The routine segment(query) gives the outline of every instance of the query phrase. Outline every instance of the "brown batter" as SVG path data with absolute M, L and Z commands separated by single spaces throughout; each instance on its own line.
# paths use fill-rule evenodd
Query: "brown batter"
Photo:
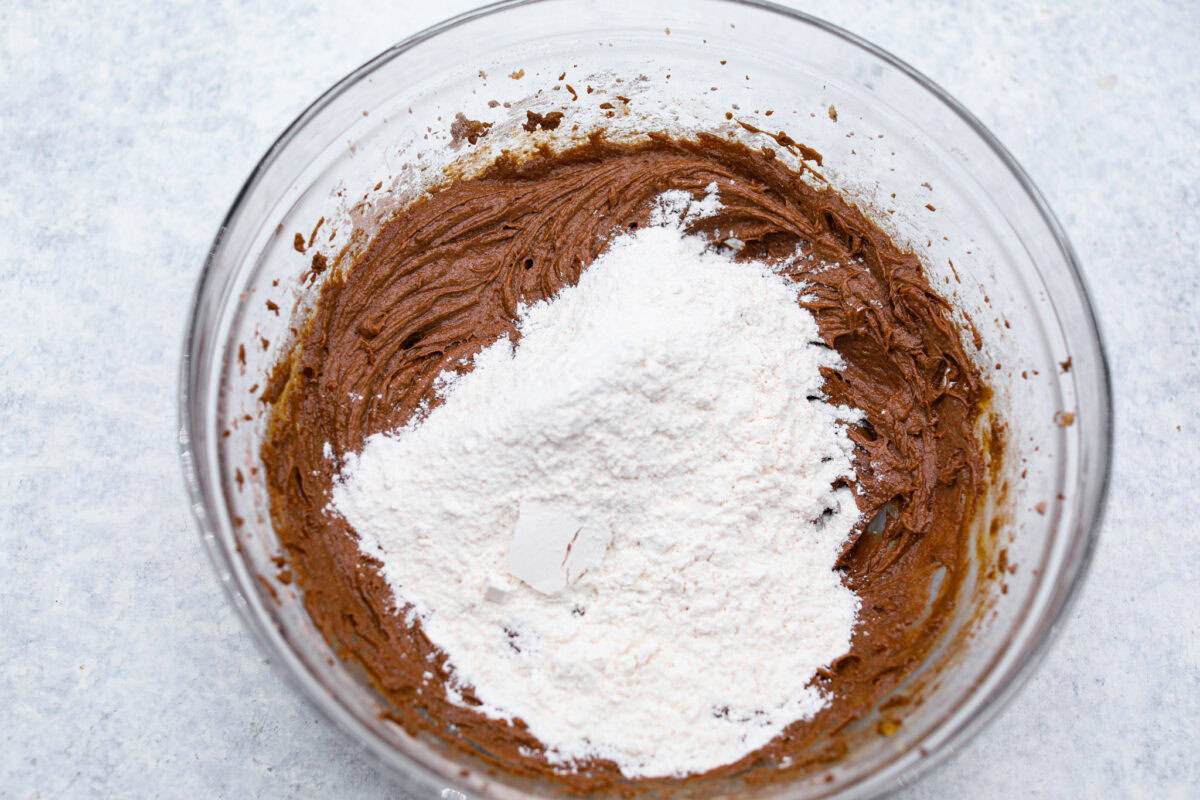
M 452 183 L 391 217 L 350 267 L 332 274 L 291 356 L 278 366 L 263 400 L 274 405 L 263 452 L 275 526 L 312 618 L 343 657 L 359 664 L 393 706 L 391 715 L 408 729 L 428 728 L 509 771 L 546 776 L 570 789 L 634 788 L 609 762 L 597 762 L 564 776 L 540 758 L 541 745 L 523 729 L 450 704 L 444 699 L 445 661 L 417 626 L 406 625 L 372 559 L 359 552 L 353 530 L 325 511 L 338 466 L 321 454 L 328 441 L 337 458 L 360 449 L 366 436 L 402 425 L 431 393 L 434 378 L 505 334 L 512 335 L 517 304 L 550 296 L 575 281 L 615 231 L 645 225 L 652 197 L 679 188 L 699 196 L 715 180 L 724 206 L 716 216 L 696 222 L 693 232 L 743 240 L 742 258 L 783 260 L 801 248 L 832 268 L 789 267 L 788 275 L 806 282 L 823 339 L 842 354 L 847 367 L 827 373 L 825 389 L 832 402 L 862 408 L 867 420 L 850 431 L 857 448 L 857 499 L 867 521 L 886 509 L 886 523 L 860 532 L 842 555 L 845 580 L 863 600 L 851 651 L 816 679 L 834 699 L 813 721 L 796 723 L 767 747 L 709 775 L 748 772 L 749 779 L 777 777 L 776 759 L 791 755 L 790 774 L 839 757 L 846 750 L 845 727 L 882 702 L 931 649 L 954 607 L 971 558 L 968 525 L 988 474 L 974 428 L 988 393 L 941 298 L 933 292 L 915 256 L 901 251 L 878 228 L 831 190 L 810 187 L 768 150 L 755 151 L 716 137 L 701 136 L 690 142 L 659 137 L 640 145 L 614 145 L 600 139 L 556 155 L 546 151 L 521 163 L 503 158 L 478 178 Z M 637 781 L 646 788 L 669 785 L 671 780 Z

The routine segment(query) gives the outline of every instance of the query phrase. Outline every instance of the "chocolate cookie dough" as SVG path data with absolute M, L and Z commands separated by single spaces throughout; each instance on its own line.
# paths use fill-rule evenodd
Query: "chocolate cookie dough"
M 412 731 L 429 729 L 505 770 L 545 777 L 573 790 L 665 786 L 672 780 L 630 782 L 610 763 L 598 760 L 568 774 L 547 764 L 540 744 L 519 724 L 490 719 L 445 699 L 446 659 L 402 613 L 372 559 L 359 551 L 354 531 L 326 509 L 342 456 L 359 450 L 368 435 L 402 426 L 432 394 L 435 376 L 460 365 L 502 335 L 514 336 L 517 304 L 546 298 L 576 281 L 614 233 L 646 224 L 653 197 L 670 189 L 701 195 L 715 181 L 723 209 L 694 223 L 690 232 L 743 243 L 739 256 L 784 264 L 784 273 L 808 286 L 804 302 L 816 316 L 824 343 L 841 353 L 846 367 L 826 372 L 825 391 L 832 402 L 861 408 L 866 419 L 850 431 L 856 447 L 856 499 L 867 521 L 845 548 L 839 569 L 863 602 L 851 650 L 816 679 L 833 699 L 813 720 L 794 724 L 765 748 L 703 777 L 741 773 L 765 779 L 826 763 L 846 752 L 846 726 L 880 704 L 930 651 L 954 609 L 972 557 L 968 526 L 988 476 L 975 428 L 988 391 L 967 355 L 947 303 L 932 290 L 916 256 L 900 249 L 864 215 L 818 181 L 805 179 L 768 151 L 701 134 L 690 141 L 659 136 L 640 144 L 613 144 L 599 137 L 561 153 L 546 151 L 522 161 L 504 157 L 476 178 L 450 183 L 390 217 L 357 257 L 331 274 L 290 355 L 277 368 L 264 399 L 271 405 L 269 430 L 261 451 L 269 487 L 273 523 L 312 618 L 342 657 L 360 665 L 391 705 L 390 716 Z

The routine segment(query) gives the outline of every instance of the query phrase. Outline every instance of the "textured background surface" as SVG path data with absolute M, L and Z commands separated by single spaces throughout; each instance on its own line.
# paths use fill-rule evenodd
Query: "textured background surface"
M 165 796 L 380 798 L 404 793 L 283 685 L 226 604 L 187 515 L 175 449 L 177 352 L 195 278 L 218 222 L 259 155 L 304 106 L 343 74 L 396 40 L 472 3 L 377 1 L 334 10 L 342 4 L 227 2 L 205 4 L 59 2 L 0 5 L 0 797 Z M 1200 5 L 1189 2 L 1124 2 L 1099 10 L 1092 1 L 1014 3 L 855 0 L 800 4 L 890 49 L 947 88 L 988 125 L 1028 169 L 1062 219 L 1082 257 L 1107 335 L 1118 393 L 1114 487 L 1095 565 L 1081 600 L 1043 666 L 1011 706 L 961 754 L 901 796 L 1182 797 L 1200 793 L 1200 639 L 1198 486 L 1200 213 Z

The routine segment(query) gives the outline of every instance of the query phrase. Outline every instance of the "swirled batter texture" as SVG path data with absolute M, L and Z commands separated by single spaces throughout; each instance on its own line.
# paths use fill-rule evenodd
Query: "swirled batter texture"
M 857 502 L 871 524 L 856 534 L 839 561 L 846 582 L 863 600 L 851 650 L 816 679 L 834 698 L 813 720 L 796 723 L 764 749 L 695 780 L 743 772 L 751 779 L 777 777 L 837 758 L 845 751 L 847 726 L 881 704 L 931 650 L 952 613 L 972 557 L 968 525 L 988 475 L 974 428 L 988 393 L 944 301 L 933 291 L 915 255 L 901 250 L 860 212 L 818 181 L 807 182 L 767 149 L 758 151 L 712 136 L 684 141 L 659 136 L 639 145 L 592 142 L 558 154 L 546 151 L 522 161 L 503 158 L 477 177 L 450 183 L 392 216 L 348 267 L 330 276 L 290 356 L 278 366 L 263 400 L 271 404 L 269 431 L 261 451 L 271 498 L 272 520 L 312 618 L 342 656 L 360 665 L 392 706 L 391 716 L 410 730 L 430 729 L 508 771 L 543 776 L 579 791 L 630 786 L 613 764 L 599 761 L 564 775 L 541 758 L 542 745 L 519 724 L 493 720 L 445 700 L 446 661 L 415 624 L 406 621 L 372 559 L 359 551 L 354 531 L 328 510 L 331 486 L 343 455 L 360 449 L 366 436 L 403 425 L 433 393 L 433 381 L 442 370 L 455 369 L 501 335 L 513 336 L 517 304 L 543 299 L 575 281 L 615 232 L 645 224 L 654 196 L 671 189 L 701 195 L 715 181 L 724 208 L 694 224 L 691 232 L 744 242 L 741 257 L 786 263 L 785 273 L 808 286 L 804 301 L 815 314 L 824 342 L 842 354 L 846 367 L 826 372 L 824 390 L 833 402 L 861 408 L 866 420 L 853 428 Z

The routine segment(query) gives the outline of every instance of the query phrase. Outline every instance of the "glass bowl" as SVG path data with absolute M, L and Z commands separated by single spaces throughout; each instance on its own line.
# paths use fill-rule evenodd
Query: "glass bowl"
M 264 428 L 263 384 L 321 283 L 310 272 L 312 252 L 353 252 L 374 220 L 442 177 L 448 163 L 480 164 L 508 145 L 527 111 L 566 110 L 565 139 L 600 123 L 619 136 L 649 129 L 720 131 L 752 138 L 737 120 L 788 134 L 822 153 L 822 175 L 922 258 L 931 281 L 977 328 L 982 346 L 972 351 L 995 391 L 990 413 L 1005 425 L 1005 458 L 973 531 L 978 562 L 944 642 L 901 688 L 916 700 L 901 717 L 877 707 L 854 726 L 844 758 L 784 781 L 724 780 L 682 784 L 678 795 L 760 798 L 868 797 L 902 785 L 964 744 L 1028 676 L 1078 589 L 1095 540 L 1109 473 L 1112 422 L 1109 376 L 1093 311 L 1071 245 L 1034 185 L 994 137 L 942 90 L 892 55 L 823 21 L 766 3 L 725 0 L 544 0 L 499 3 L 457 17 L 411 37 L 357 69 L 313 103 L 275 142 L 248 179 L 220 228 L 198 284 L 181 367 L 179 448 L 194 514 L 220 580 L 269 659 L 316 708 L 395 772 L 416 796 L 556 797 L 554 788 L 499 772 L 433 736 L 408 734 L 386 718 L 386 704 L 361 676 L 337 658 L 305 612 L 302 592 L 279 579 L 278 552 L 257 455 Z M 464 146 L 450 131 L 457 113 L 496 124 L 476 148 Z

